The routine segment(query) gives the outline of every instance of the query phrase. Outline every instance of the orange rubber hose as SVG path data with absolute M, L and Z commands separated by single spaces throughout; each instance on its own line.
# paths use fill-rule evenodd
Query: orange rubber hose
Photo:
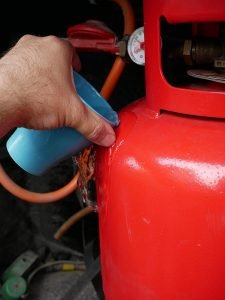
M 106 79 L 101 90 L 101 94 L 105 99 L 109 99 L 118 82 L 121 75 L 125 67 L 125 62 L 123 61 L 121 57 L 117 57 L 111 69 L 111 70 Z M 130 34 L 134 31 L 135 27 L 135 20 L 133 10 L 128 0 L 114 0 L 114 2 L 118 4 L 121 8 L 123 13 L 124 19 L 124 35 Z
M 80 210 L 74 214 L 65 222 L 63 224 L 57 231 L 54 235 L 54 239 L 56 240 L 60 240 L 65 233 L 76 223 L 81 219 L 95 210 L 93 207 L 88 206 Z
M 64 198 L 74 191 L 77 187 L 77 183 L 79 176 L 78 172 L 73 179 L 66 185 L 64 187 L 52 192 L 44 193 L 37 193 L 29 191 L 21 187 L 14 182 L 6 173 L 0 163 L 0 182 L 5 189 L 15 196 L 25 201 L 33 203 L 48 203 L 55 202 Z M 115 61 L 110 72 L 107 77 L 105 81 L 101 90 L 101 94 L 105 99 L 109 99 L 124 69 L 125 65 L 124 61 L 118 56 Z M 129 34 L 133 32 L 135 26 L 134 15 L 132 8 L 128 0 L 112 0 L 116 3 L 121 7 L 123 13 L 124 19 L 124 34 Z
M 62 199 L 66 196 L 73 192 L 77 187 L 77 183 L 79 176 L 79 171 L 75 176 L 68 184 L 61 188 L 55 191 L 46 193 L 38 193 L 29 191 L 21 187 L 14 182 L 6 173 L 3 168 L 1 164 L 0 165 L 0 181 L 2 185 L 3 185 L 5 189 L 15 196 L 23 200 L 33 203 L 49 203 L 57 201 Z

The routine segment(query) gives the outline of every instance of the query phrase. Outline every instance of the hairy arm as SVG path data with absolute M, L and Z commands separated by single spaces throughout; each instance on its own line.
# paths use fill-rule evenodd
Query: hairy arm
M 0 64 L 0 138 L 5 135 L 8 131 L 15 127 L 22 125 L 23 121 L 23 115 L 21 109 L 20 101 L 19 100 L 16 92 L 14 92 L 14 88 L 16 88 L 12 86 L 12 84 L 13 79 L 11 78 L 10 80 L 8 71 L 5 71 L 5 66 Z

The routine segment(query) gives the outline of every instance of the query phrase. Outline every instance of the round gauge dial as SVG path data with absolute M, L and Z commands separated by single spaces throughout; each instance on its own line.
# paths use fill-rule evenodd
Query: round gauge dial
M 139 65 L 145 65 L 145 56 L 144 37 L 144 27 L 140 27 L 133 32 L 129 39 L 128 44 L 128 53 L 130 57 L 133 62 Z

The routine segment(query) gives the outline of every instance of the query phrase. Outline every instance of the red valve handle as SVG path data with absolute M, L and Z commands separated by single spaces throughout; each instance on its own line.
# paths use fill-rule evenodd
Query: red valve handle
M 68 28 L 67 33 L 69 41 L 76 50 L 80 50 L 84 52 L 105 52 L 113 54 L 118 54 L 120 49 L 116 46 L 117 42 L 117 38 L 115 34 L 103 23 L 99 21 L 91 20 L 84 23 L 70 27 Z

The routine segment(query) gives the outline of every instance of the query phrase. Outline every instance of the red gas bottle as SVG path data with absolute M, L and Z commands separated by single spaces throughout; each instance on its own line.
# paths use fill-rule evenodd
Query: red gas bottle
M 209 81 L 200 81 L 189 78 L 182 83 L 173 84 L 163 70 L 166 61 L 179 47 L 185 71 L 189 69 L 195 70 L 204 61 L 204 71 L 212 53 L 208 51 L 211 38 L 221 40 L 218 36 L 219 29 L 225 19 L 225 0 L 205 0 L 191 1 L 169 0 L 144 0 L 145 23 L 146 97 L 138 100 L 125 108 L 119 113 L 121 124 L 116 130 L 117 140 L 114 146 L 109 149 L 97 149 L 96 175 L 100 225 L 101 258 L 104 293 L 107 300 L 225 300 L 225 120 L 225 89 L 222 83 L 214 84 Z M 166 22 L 170 27 L 188 25 L 191 29 L 191 37 L 186 38 L 177 49 L 172 49 L 168 56 L 163 54 L 164 46 L 161 22 Z M 209 64 L 210 71 L 215 67 Z M 199 34 L 201 38 L 197 47 Z M 208 52 L 208 60 L 204 55 Z

